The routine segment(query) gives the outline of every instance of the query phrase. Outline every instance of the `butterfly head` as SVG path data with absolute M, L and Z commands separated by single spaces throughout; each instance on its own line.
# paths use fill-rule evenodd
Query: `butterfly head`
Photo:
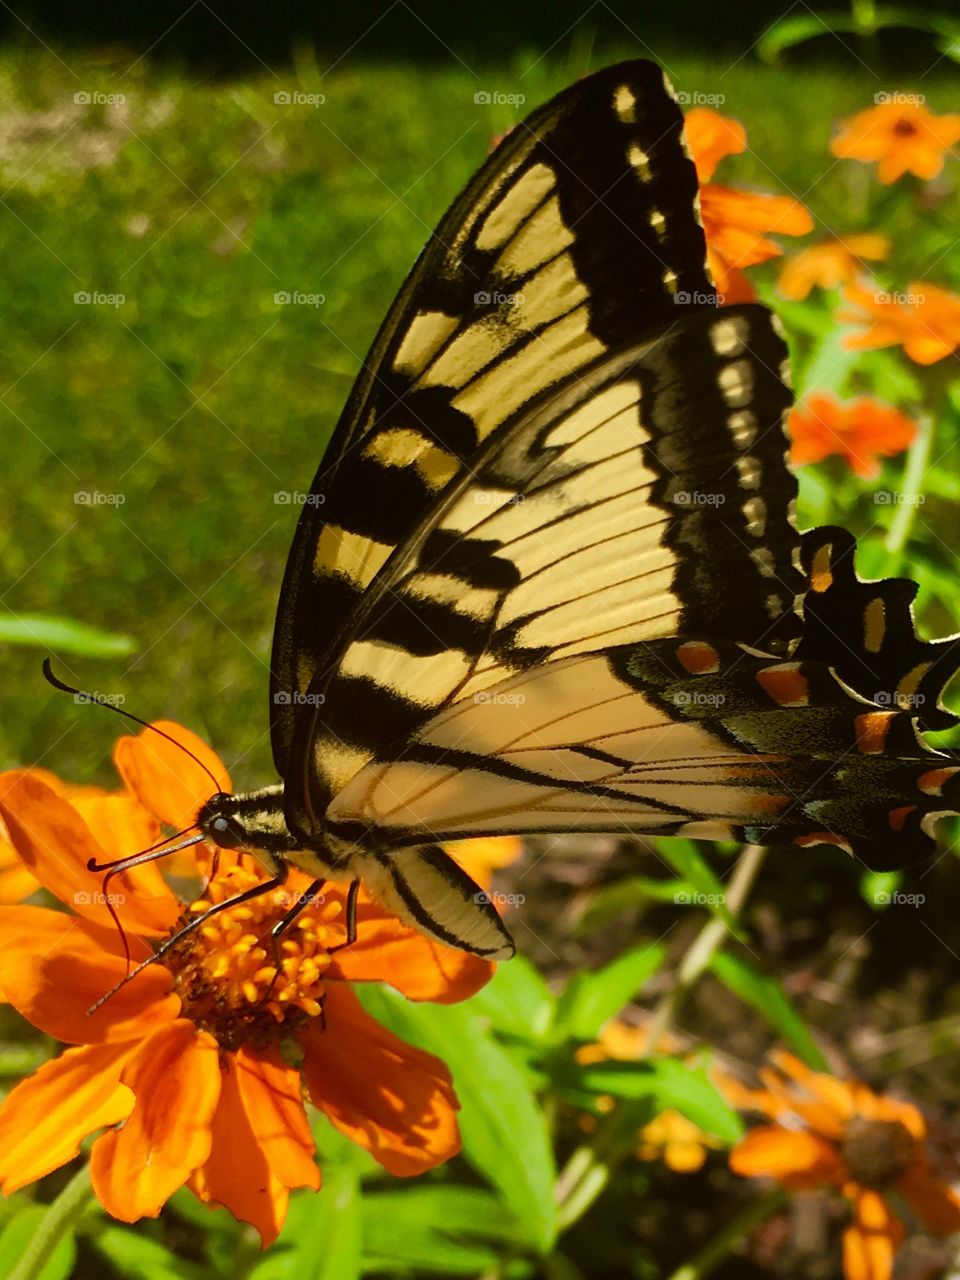
M 267 861 L 298 848 L 299 842 L 289 829 L 284 814 L 282 785 L 278 785 L 254 792 L 235 795 L 219 791 L 205 802 L 198 812 L 196 822 L 204 837 L 221 848 L 248 851 L 254 854 L 267 854 Z

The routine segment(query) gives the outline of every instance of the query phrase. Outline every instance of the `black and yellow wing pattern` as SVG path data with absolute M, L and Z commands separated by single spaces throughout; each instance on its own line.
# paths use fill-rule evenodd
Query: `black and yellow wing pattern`
M 280 600 L 273 663 L 273 737 L 288 826 L 306 848 L 336 848 L 382 899 L 436 937 L 493 956 L 509 950 L 495 913 L 471 900 L 472 885 L 438 844 L 481 834 L 585 830 L 732 839 L 779 844 L 833 843 L 873 864 L 901 864 L 929 845 L 936 816 L 957 807 L 957 763 L 923 744 L 919 731 L 955 723 L 939 695 L 960 661 L 957 642 L 920 640 L 911 615 L 914 583 L 858 579 L 850 535 L 833 528 L 798 534 L 792 517 L 796 485 L 785 463 L 786 349 L 772 313 L 757 305 L 717 308 L 706 268 L 695 173 L 682 141 L 682 116 L 658 67 L 639 61 L 606 69 L 575 85 L 511 131 L 441 223 L 391 310 L 335 432 L 297 531 Z

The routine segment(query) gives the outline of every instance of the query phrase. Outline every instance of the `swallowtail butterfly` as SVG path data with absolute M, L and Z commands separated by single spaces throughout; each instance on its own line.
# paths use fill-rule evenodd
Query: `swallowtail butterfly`
M 298 524 L 280 596 L 272 664 L 272 745 L 282 783 L 248 795 L 214 797 L 199 814 L 200 830 L 219 845 L 251 850 L 281 879 L 292 864 L 321 879 L 360 880 L 383 905 L 436 940 L 498 959 L 514 949 L 497 913 L 442 845 L 487 833 L 620 832 L 804 846 L 827 842 L 876 865 L 899 865 L 929 848 L 937 816 L 958 808 L 960 762 L 926 747 L 919 732 L 958 723 L 939 700 L 960 659 L 957 642 L 920 640 L 910 612 L 917 585 L 907 580 L 861 581 L 854 570 L 854 539 L 836 527 L 797 533 L 792 514 L 796 485 L 785 463 L 786 349 L 774 316 L 759 304 L 716 308 L 697 211 L 697 178 L 683 141 L 681 113 L 659 67 L 637 60 L 596 72 L 533 113 L 504 139 L 439 224 L 390 311 L 333 435 Z

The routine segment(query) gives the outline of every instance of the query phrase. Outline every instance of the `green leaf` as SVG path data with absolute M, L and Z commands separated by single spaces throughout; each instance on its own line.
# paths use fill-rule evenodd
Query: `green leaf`
M 508 964 L 500 964 L 491 981 L 469 1000 L 466 1007 L 487 1017 L 494 1028 L 503 1034 L 526 1041 L 538 1041 L 545 1037 L 553 1020 L 555 1001 L 544 979 L 534 965 L 522 955 L 517 954 Z
M 663 963 L 666 953 L 664 946 L 653 944 L 636 947 L 597 971 L 579 973 L 572 978 L 558 1001 L 555 1025 L 555 1039 L 595 1040 L 602 1026 L 624 1008 Z
M 745 941 L 745 935 L 725 904 L 726 892 L 724 884 L 717 876 L 702 855 L 694 842 L 680 839 L 662 839 L 657 841 L 657 852 L 693 889 L 677 889 L 673 900 L 680 905 L 703 906 L 723 921 L 730 933 L 741 941 Z
M 552 1148 L 544 1117 L 521 1069 L 485 1028 L 485 1020 L 466 1006 L 439 1006 L 412 1003 L 382 988 L 364 987 L 359 994 L 368 1011 L 405 1040 L 433 1053 L 448 1064 L 462 1108 L 459 1118 L 464 1157 L 497 1189 L 517 1222 L 524 1226 L 526 1243 L 541 1252 L 548 1252 L 557 1236 L 553 1191 L 556 1173 Z
M 657 1057 L 638 1062 L 608 1061 L 584 1067 L 580 1074 L 580 1085 L 596 1094 L 606 1094 L 629 1100 L 653 1099 L 657 1113 L 670 1109 L 678 1111 L 702 1129 L 729 1144 L 739 1140 L 744 1130 L 740 1117 L 726 1102 L 706 1074 L 706 1066 L 694 1066 L 669 1058 Z
M 718 952 L 711 958 L 710 971 L 734 994 L 757 1010 L 808 1065 L 818 1069 L 825 1069 L 825 1061 L 805 1022 L 797 1012 L 774 977 L 760 973 L 743 957 L 724 952 Z
M 825 392 L 840 396 L 845 393 L 849 379 L 862 361 L 862 352 L 847 350 L 843 345 L 844 330 L 834 326 L 820 337 L 809 359 L 801 366 L 797 381 L 797 398 L 811 393 Z
M 40 647 L 53 651 L 98 658 L 121 657 L 134 653 L 138 644 L 129 636 L 107 632 L 66 618 L 42 614 L 23 614 L 0 618 L 0 643 Z
M 204 1280 L 209 1274 L 208 1269 L 171 1253 L 167 1247 L 144 1234 L 143 1229 L 130 1229 L 107 1223 L 98 1229 L 93 1240 L 95 1248 L 110 1261 L 111 1271 L 138 1279 L 147 1275 L 153 1280 Z
M 788 16 L 773 24 L 761 37 L 756 46 L 759 57 L 769 63 L 776 63 L 781 53 L 813 38 L 841 31 L 848 32 L 857 30 L 849 14 L 841 11 L 834 11 L 816 15 L 811 13 Z
M 396 1275 L 400 1269 L 411 1268 L 448 1275 L 478 1276 L 495 1268 L 505 1252 L 512 1251 L 524 1239 L 497 1196 L 482 1188 L 430 1185 L 394 1191 L 366 1193 L 363 1204 L 363 1272 Z
M 7 1277 L 19 1261 L 33 1238 L 49 1207 L 43 1204 L 29 1203 L 20 1208 L 5 1224 L 0 1235 L 0 1276 Z M 60 1239 L 46 1264 L 38 1274 L 37 1280 L 66 1280 L 73 1270 L 76 1250 L 74 1233 L 71 1231 Z
M 285 1280 L 292 1275 L 309 1277 L 313 1280 L 358 1280 L 361 1275 L 361 1253 L 363 1230 L 361 1193 L 355 1169 L 347 1165 L 333 1165 L 324 1169 L 322 1190 L 318 1193 L 302 1191 L 292 1197 L 287 1218 L 280 1236 L 260 1262 L 248 1272 L 250 1280 Z
M 868 870 L 863 873 L 860 882 L 860 891 L 864 901 L 876 911 L 884 911 L 891 903 L 894 894 L 899 890 L 903 877 L 902 872 L 896 871 L 883 871 L 877 872 Z

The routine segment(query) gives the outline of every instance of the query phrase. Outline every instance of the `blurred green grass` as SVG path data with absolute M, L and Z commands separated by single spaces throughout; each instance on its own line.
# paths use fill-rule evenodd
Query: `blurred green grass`
M 122 693 L 132 711 L 180 720 L 211 739 L 243 787 L 272 776 L 267 731 L 267 664 L 278 587 L 298 508 L 274 496 L 306 490 L 361 360 L 390 301 L 434 223 L 487 152 L 492 137 L 591 66 L 583 52 L 524 58 L 495 70 L 370 64 L 349 58 L 320 82 L 305 54 L 294 72 L 206 84 L 113 53 L 80 57 L 22 50 L 0 54 L 0 402 L 6 463 L 0 470 L 0 598 L 8 611 L 56 613 L 134 636 L 140 651 L 131 659 L 60 661 L 60 673 L 98 692 Z M 861 229 L 866 208 L 864 167 L 835 162 L 826 149 L 837 117 L 867 107 L 884 84 L 852 58 L 848 68 L 771 70 L 746 57 L 729 68 L 703 56 L 666 57 L 677 89 L 725 95 L 722 109 L 747 125 L 751 151 L 722 169 L 719 179 L 798 194 L 829 230 Z M 2 650 L 0 765 L 41 762 L 76 780 L 110 779 L 109 749 L 120 725 L 49 690 L 40 677 L 40 651 Z M 906 249 L 920 273 L 944 248 L 917 227 Z M 923 89 L 933 110 L 950 109 L 951 85 L 945 68 L 925 78 Z M 479 88 L 526 95 L 523 107 L 476 105 Z M 276 305 L 277 291 L 324 294 L 322 306 Z M 325 94 L 323 106 L 275 103 L 276 92 Z M 81 291 L 124 295 L 123 305 L 77 304 Z M 76 104 L 77 92 L 126 95 L 124 104 Z M 123 501 L 77 503 L 81 492 L 122 496 Z M 950 283 L 947 259 L 937 264 L 937 280 Z M 644 54 L 625 44 L 622 57 Z

